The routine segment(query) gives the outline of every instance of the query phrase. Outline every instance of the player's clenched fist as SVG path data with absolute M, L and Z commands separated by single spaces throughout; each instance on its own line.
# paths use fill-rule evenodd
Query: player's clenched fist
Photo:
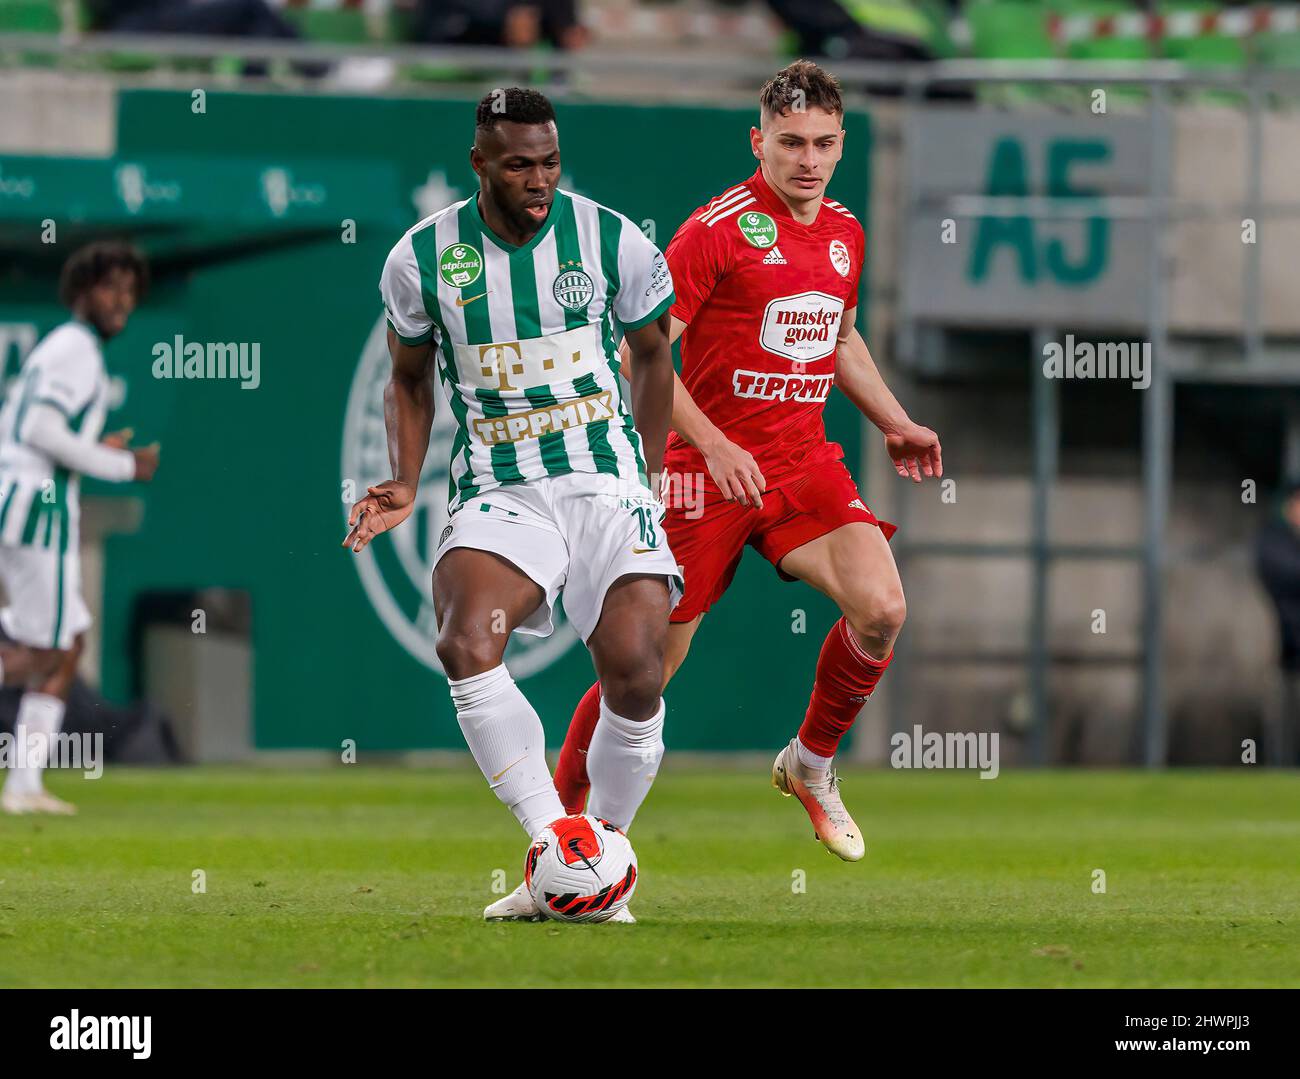
M 414 508 L 415 490 L 412 485 L 396 480 L 390 480 L 367 488 L 367 495 L 353 506 L 348 521 L 351 528 L 342 545 L 358 552 L 363 549 L 374 536 L 394 528 L 408 517 Z
M 160 458 L 160 447 L 158 443 L 154 443 L 149 446 L 141 448 L 134 448 L 130 450 L 134 459 L 134 480 L 141 482 L 148 482 L 152 480 L 158 467 Z

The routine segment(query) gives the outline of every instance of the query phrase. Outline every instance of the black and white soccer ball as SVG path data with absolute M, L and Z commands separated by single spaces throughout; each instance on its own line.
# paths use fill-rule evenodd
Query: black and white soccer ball
M 525 883 L 539 909 L 550 919 L 568 922 L 604 922 L 628 905 L 637 883 L 637 861 L 632 846 L 623 831 L 608 822 L 590 815 L 573 815 L 557 819 L 540 832 L 528 850 L 525 862 Z

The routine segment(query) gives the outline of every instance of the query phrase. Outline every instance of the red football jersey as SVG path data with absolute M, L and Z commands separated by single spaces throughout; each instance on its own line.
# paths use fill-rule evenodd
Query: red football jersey
M 843 448 L 826 440 L 822 414 L 833 383 L 837 339 L 845 311 L 855 311 L 866 241 L 860 222 L 842 204 L 825 198 L 813 224 L 799 224 L 762 176 L 761 167 L 752 177 L 695 211 L 678 230 L 666 251 L 677 297 L 670 313 L 688 325 L 681 338 L 682 381 L 704 414 L 731 440 L 751 452 L 771 488 L 822 460 L 841 458 Z M 664 469 L 671 473 L 701 473 L 708 488 L 716 491 L 701 454 L 673 431 L 668 440 Z

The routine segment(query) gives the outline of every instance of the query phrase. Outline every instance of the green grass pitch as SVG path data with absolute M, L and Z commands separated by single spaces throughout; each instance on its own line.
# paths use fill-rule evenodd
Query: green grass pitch
M 493 873 L 511 889 L 520 877 L 525 837 L 473 771 L 383 768 L 112 770 L 96 782 L 55 775 L 50 789 L 80 804 L 78 818 L 0 818 L 0 986 L 987 986 L 1300 986 L 1300 776 L 1259 770 L 1214 773 L 1010 772 L 986 782 L 969 773 L 850 771 L 845 778 L 845 798 L 868 836 L 868 857 L 854 866 L 838 862 L 816 845 L 798 803 L 775 794 L 762 771 L 675 769 L 669 760 L 632 833 L 643 873 L 632 904 L 637 926 L 485 925 L 480 910 L 493 896 Z M 192 873 L 206 873 L 206 895 L 192 892 Z M 1094 892 L 1094 870 L 1105 871 L 1105 894 Z

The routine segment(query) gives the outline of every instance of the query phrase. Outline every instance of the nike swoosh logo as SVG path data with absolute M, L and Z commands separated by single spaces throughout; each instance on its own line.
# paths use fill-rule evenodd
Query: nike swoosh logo
M 487 295 L 490 290 L 488 290 L 483 293 L 467 298 L 457 297 L 455 300 L 455 304 L 459 307 L 463 307 Z
M 632 548 L 632 553 L 637 555 L 647 553 L 652 553 L 659 549 L 655 548 L 637 548 Z
M 527 753 L 513 762 L 497 774 L 492 776 L 491 781 L 496 782 L 507 772 L 522 761 L 526 759 Z

